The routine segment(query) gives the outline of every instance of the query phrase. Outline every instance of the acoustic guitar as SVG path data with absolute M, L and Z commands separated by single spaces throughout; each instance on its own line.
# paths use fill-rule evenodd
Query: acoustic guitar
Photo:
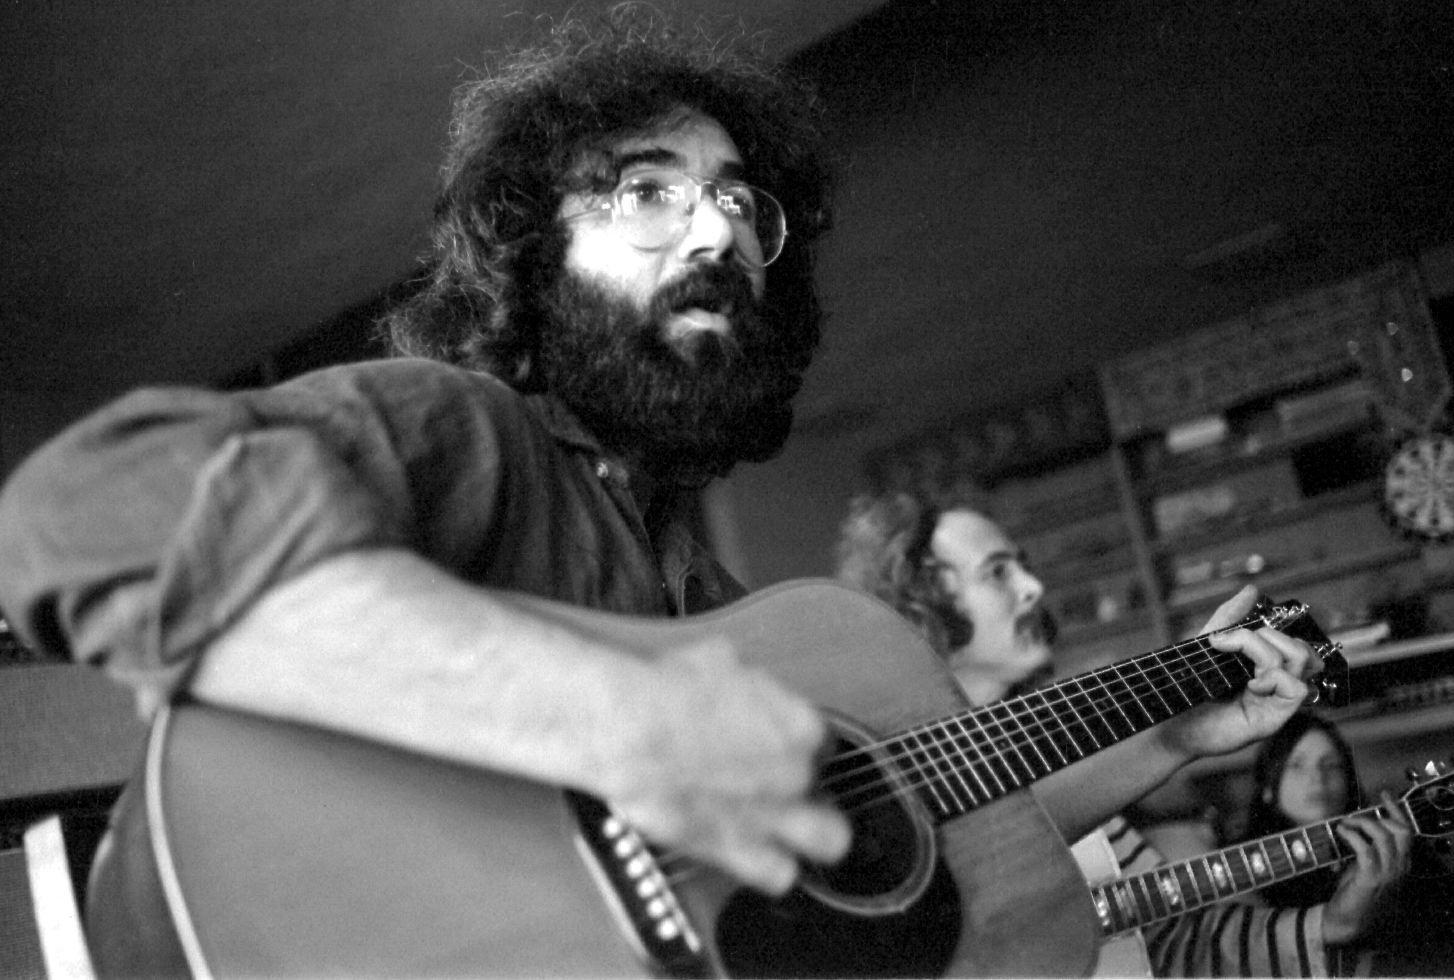
M 821 706 L 835 741 L 820 771 L 819 788 L 850 816 L 854 841 L 848 858 L 833 867 L 807 867 L 792 893 L 776 900 L 644 840 L 594 797 L 428 758 L 348 736 L 190 703 L 178 704 L 157 718 L 144 765 L 149 841 L 165 897 L 192 970 L 199 975 L 536 975 L 801 976 L 1078 975 L 1090 971 L 1099 933 L 1083 880 L 1052 824 L 1025 786 L 1200 703 L 1234 695 L 1254 673 L 1249 660 L 1211 647 L 1210 633 L 986 707 L 968 708 L 944 663 L 888 605 L 829 581 L 805 580 L 766 589 L 714 613 L 678 619 L 633 619 L 521 596 L 539 614 L 650 657 L 708 635 L 726 635 L 742 656 Z M 1327 659 L 1337 655 L 1299 603 L 1263 604 L 1230 629 L 1304 626 Z

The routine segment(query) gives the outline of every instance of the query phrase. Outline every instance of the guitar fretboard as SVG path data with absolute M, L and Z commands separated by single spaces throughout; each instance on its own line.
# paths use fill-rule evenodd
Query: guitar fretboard
M 1301 827 L 1117 880 L 1091 889 L 1103 936 L 1107 938 L 1339 862 L 1353 855 L 1333 831 L 1345 817 Z M 1374 807 L 1358 813 L 1374 816 L 1386 816 L 1384 807 Z
M 885 747 L 905 769 L 931 812 L 940 820 L 952 818 L 1005 795 L 1190 708 L 1239 691 L 1253 674 L 1250 662 L 1238 654 L 1219 651 L 1210 644 L 1210 634 L 1062 681 L 1045 689 L 911 729 L 894 738 Z M 1230 627 L 1255 629 L 1267 624 L 1260 615 Z

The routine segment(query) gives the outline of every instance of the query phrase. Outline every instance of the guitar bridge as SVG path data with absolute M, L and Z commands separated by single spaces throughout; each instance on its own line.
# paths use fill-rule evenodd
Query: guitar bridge
M 653 974 L 677 977 L 705 977 L 711 975 L 701 939 L 675 895 L 656 856 L 642 837 L 598 800 L 582 793 L 566 792 L 567 802 L 575 814 L 577 826 L 576 845 L 638 958 Z

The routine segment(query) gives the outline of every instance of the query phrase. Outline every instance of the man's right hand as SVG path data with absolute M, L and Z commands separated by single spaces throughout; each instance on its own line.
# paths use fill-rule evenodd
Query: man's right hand
M 624 721 L 617 747 L 625 752 L 604 776 L 609 787 L 605 795 L 614 812 L 655 843 L 721 867 L 745 883 L 775 895 L 787 891 L 798 875 L 798 858 L 829 864 L 840 859 L 849 847 L 849 821 L 831 805 L 812 799 L 818 757 L 826 735 L 825 723 L 811 703 L 789 691 L 764 671 L 742 666 L 727 640 L 708 640 L 657 660 L 653 688 L 645 693 L 650 712 Z

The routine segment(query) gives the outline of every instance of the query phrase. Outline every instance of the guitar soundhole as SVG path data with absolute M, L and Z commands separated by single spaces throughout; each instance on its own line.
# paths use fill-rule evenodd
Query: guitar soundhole
M 715 924 L 716 945 L 722 962 L 731 976 L 832 977 L 941 976 L 952 960 L 961 927 L 959 891 L 948 869 L 936 858 L 932 823 L 912 788 L 893 764 L 872 754 L 873 736 L 840 719 L 832 719 L 839 737 L 820 775 L 819 786 L 850 819 L 854 839 L 846 858 L 834 866 L 805 865 L 799 886 L 778 900 L 749 889 L 740 889 L 729 898 Z
M 719 956 L 729 977 L 943 977 L 952 962 L 960 935 L 962 911 L 959 891 L 949 869 L 937 861 L 926 887 L 913 904 L 897 913 L 865 916 L 826 905 L 798 888 L 779 900 L 748 889 L 739 889 L 729 900 L 718 918 L 715 938 Z
M 820 786 L 851 820 L 853 845 L 844 860 L 833 866 L 806 865 L 802 876 L 806 889 L 843 897 L 844 901 L 889 895 L 908 886 L 921 859 L 923 830 L 900 798 L 900 786 L 887 785 L 873 757 L 840 738 L 820 776 Z

